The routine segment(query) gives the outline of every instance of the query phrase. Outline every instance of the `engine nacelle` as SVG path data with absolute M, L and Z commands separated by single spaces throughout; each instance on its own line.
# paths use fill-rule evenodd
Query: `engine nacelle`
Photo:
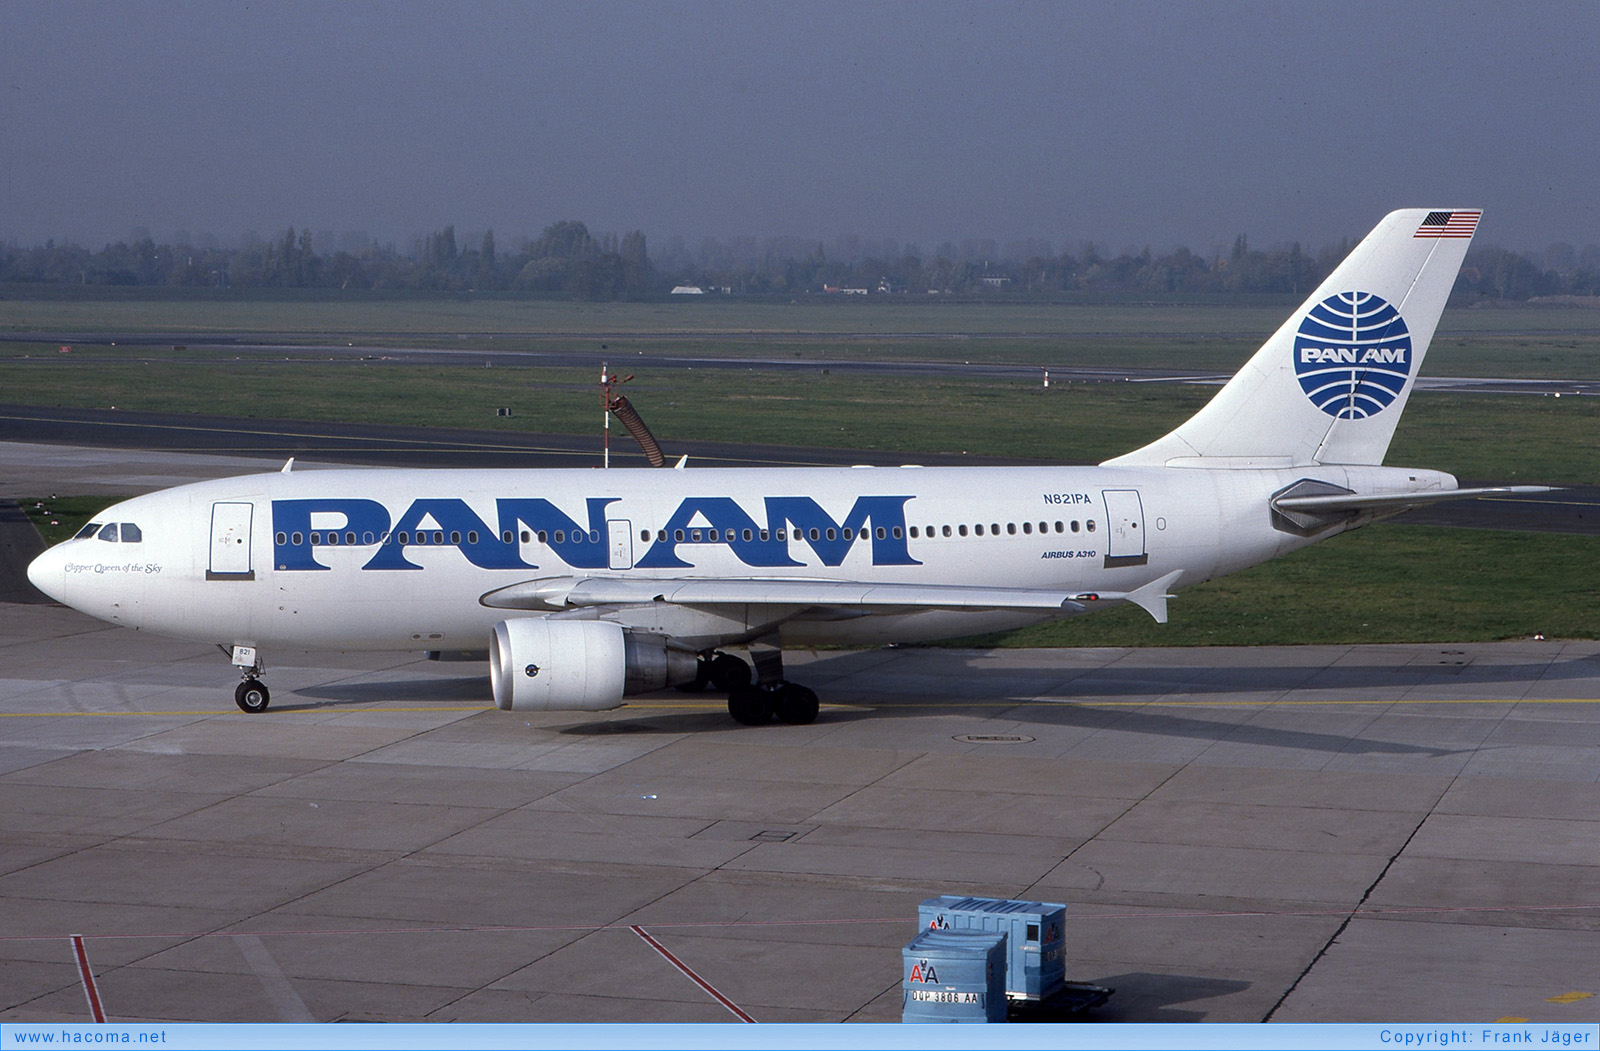
M 673 645 L 665 636 L 626 632 L 617 624 L 595 620 L 552 620 L 538 616 L 502 621 L 495 626 L 490 639 L 491 684 L 496 705 L 503 710 L 542 711 L 599 711 L 621 706 L 623 696 L 695 681 L 697 669 L 697 655 Z

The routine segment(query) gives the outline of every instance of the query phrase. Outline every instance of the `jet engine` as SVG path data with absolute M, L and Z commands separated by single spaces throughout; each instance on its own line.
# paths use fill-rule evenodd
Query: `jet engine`
M 600 711 L 620 706 L 624 696 L 694 682 L 697 674 L 697 655 L 661 635 L 626 631 L 615 623 L 592 620 L 555 620 L 533 616 L 496 623 L 490 639 L 491 684 L 496 705 L 503 710 L 536 711 Z

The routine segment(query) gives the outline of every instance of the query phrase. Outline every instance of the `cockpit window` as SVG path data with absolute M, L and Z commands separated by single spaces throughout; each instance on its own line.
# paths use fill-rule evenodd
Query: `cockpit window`
M 116 543 L 119 539 L 119 528 L 117 523 L 111 523 L 102 527 L 98 535 L 98 540 L 105 541 Z
M 124 543 L 137 543 L 142 542 L 142 531 L 135 523 L 121 523 L 121 541 Z
M 102 523 L 94 522 L 90 522 L 83 527 L 72 539 L 85 539 L 94 536 L 102 527 Z

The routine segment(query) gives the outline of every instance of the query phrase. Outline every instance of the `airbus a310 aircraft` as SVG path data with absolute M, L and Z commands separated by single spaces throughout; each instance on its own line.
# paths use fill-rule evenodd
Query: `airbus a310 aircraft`
M 1462 489 L 1442 471 L 1380 467 L 1481 212 L 1414 209 L 1390 213 L 1201 411 L 1162 439 L 1095 467 L 520 470 L 325 470 L 260 474 L 188 485 L 118 503 L 30 565 L 29 578 L 52 598 L 120 626 L 220 645 L 242 674 L 235 701 L 249 713 L 268 708 L 262 655 L 284 650 L 488 651 L 493 698 L 502 710 L 597 710 L 619 707 L 626 696 L 677 685 L 727 690 L 729 714 L 742 723 L 810 723 L 819 713 L 816 693 L 783 677 L 781 646 L 922 641 L 990 631 L 1132 603 L 1164 623 L 1169 593 L 1276 557 L 1381 517 L 1434 501 L 1539 488 Z M 725 649 L 747 648 L 752 667 Z

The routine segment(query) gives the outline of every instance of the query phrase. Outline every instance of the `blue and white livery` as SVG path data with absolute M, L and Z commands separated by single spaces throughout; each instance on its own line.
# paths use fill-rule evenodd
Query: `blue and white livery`
M 1162 439 L 1096 467 L 659 470 L 323 470 L 254 475 L 179 487 L 120 503 L 31 564 L 30 579 L 52 597 L 117 625 L 220 644 L 243 674 L 235 699 L 248 712 L 267 708 L 263 654 L 289 649 L 488 651 L 493 697 L 504 710 L 598 710 L 620 706 L 625 696 L 675 685 L 726 690 L 730 713 L 742 723 L 811 722 L 819 713 L 816 694 L 782 675 L 783 645 L 867 644 L 955 637 L 1134 603 L 1163 623 L 1171 591 L 1245 568 L 1386 515 L 1435 501 L 1509 490 L 1463 490 L 1444 472 L 1380 466 L 1471 238 L 1476 211 L 1411 209 L 1390 213 L 1201 411 Z

